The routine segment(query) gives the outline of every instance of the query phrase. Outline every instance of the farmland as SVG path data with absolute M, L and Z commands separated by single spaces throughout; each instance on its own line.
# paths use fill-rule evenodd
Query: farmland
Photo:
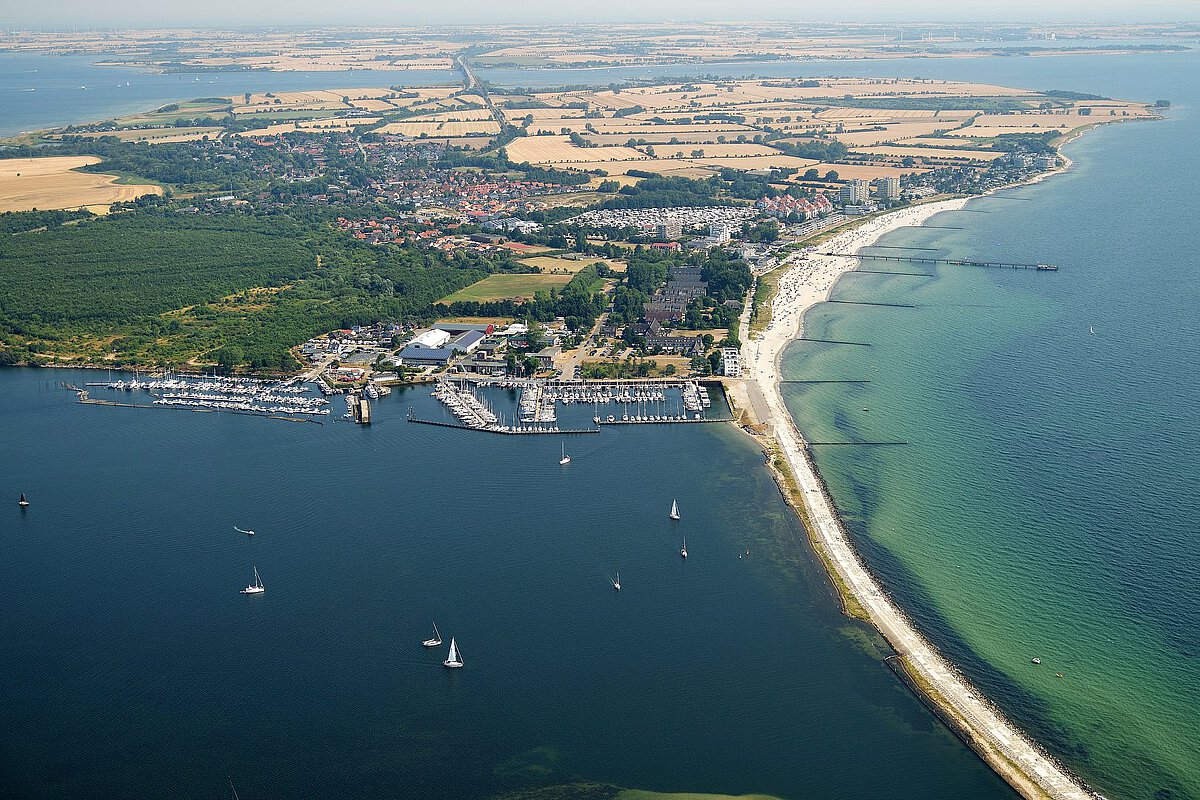
M 113 202 L 132 200 L 146 194 L 161 194 L 161 187 L 150 185 L 120 184 L 118 176 L 76 171 L 78 167 L 100 163 L 101 159 L 93 156 L 63 156 L 59 157 L 7 159 L 0 161 L 0 211 L 15 211 L 86 208 L 103 214 Z

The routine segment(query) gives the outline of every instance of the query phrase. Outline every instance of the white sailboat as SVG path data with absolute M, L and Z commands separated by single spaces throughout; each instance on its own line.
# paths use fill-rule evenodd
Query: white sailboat
M 254 584 L 248 586 L 244 589 L 240 590 L 240 593 L 246 595 L 264 593 L 265 589 L 255 566 L 254 571 L 255 580 Z
M 434 647 L 439 646 L 443 643 L 440 634 L 434 622 L 433 627 L 433 635 L 431 638 L 427 639 L 422 642 L 423 646 L 428 647 Z
M 673 499 L 672 505 L 669 517 L 673 520 L 680 520 L 680 514 L 678 508 L 677 502 Z
M 615 577 L 612 581 L 612 584 L 615 590 L 620 591 L 621 587 L 620 580 L 619 571 L 617 571 Z
M 27 508 L 30 504 L 26 497 L 25 493 L 21 493 L 18 504 L 21 508 Z
M 680 552 L 681 557 L 685 559 L 688 557 L 688 554 L 686 542 L 686 536 L 684 536 L 682 546 Z
M 559 463 L 561 465 L 565 465 L 570 463 L 571 459 L 565 452 L 565 443 L 561 443 L 561 457 Z
M 235 531 L 240 532 L 249 536 L 255 536 L 255 531 L 246 529 L 241 529 L 237 526 L 233 526 Z
M 455 639 L 452 637 L 447 658 L 443 663 L 444 667 L 449 668 L 460 668 L 464 666 L 460 653 L 457 647 Z

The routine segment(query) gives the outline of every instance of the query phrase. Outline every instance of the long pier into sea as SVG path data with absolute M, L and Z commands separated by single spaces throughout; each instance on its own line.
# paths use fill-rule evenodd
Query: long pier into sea
M 900 255 L 865 253 L 848 253 L 826 252 L 821 255 L 829 256 L 920 264 L 939 264 L 993 268 L 1020 269 L 1043 271 L 1058 271 L 1058 266 L 1050 264 L 1036 263 L 1026 263 L 1002 261 L 985 261 L 958 259 L 935 258 L 918 255 Z

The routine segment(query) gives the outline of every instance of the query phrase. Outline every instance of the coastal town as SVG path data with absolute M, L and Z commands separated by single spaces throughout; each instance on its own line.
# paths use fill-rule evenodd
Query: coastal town
M 749 22 L 741 33 L 693 31 L 685 48 L 669 30 L 643 42 L 628 29 L 557 34 L 514 27 L 455 36 L 409 32 L 337 45 L 321 38 L 231 35 L 219 46 L 181 34 L 167 45 L 153 34 L 128 47 L 81 33 L 66 52 L 107 52 L 110 66 L 148 68 L 163 73 L 379 71 L 376 86 L 214 93 L 105 118 L 17 133 L 0 142 L 0 366 L 79 369 L 56 385 L 75 394 L 78 414 L 106 414 L 251 425 L 275 433 L 377 443 L 393 422 L 411 434 L 480 447 L 546 447 L 537 457 L 564 482 L 585 460 L 589 443 L 642 442 L 691 430 L 726 432 L 770 472 L 767 495 L 790 506 L 846 615 L 878 630 L 881 659 L 993 770 L 1024 796 L 1087 800 L 1099 794 L 983 693 L 908 615 L 864 558 L 817 467 L 814 448 L 907 445 L 852 433 L 816 442 L 802 435 L 785 394 L 784 350 L 799 339 L 833 348 L 873 345 L 805 332 L 805 314 L 830 300 L 885 309 L 917 306 L 835 296 L 837 282 L 851 272 L 928 279 L 956 270 L 1008 270 L 1016 281 L 1054 281 L 1066 275 L 1048 254 L 1007 252 L 1005 242 L 980 256 L 882 240 L 902 228 L 959 230 L 945 220 L 987 211 L 987 204 L 1071 167 L 1062 146 L 1100 125 L 1161 119 L 1171 106 L 1166 99 L 1126 100 L 1059 88 L 1031 89 L 930 77 L 713 74 L 704 67 L 752 53 L 765 64 L 828 55 L 829 41 L 775 35 Z M 955 33 L 904 43 L 868 29 L 837 43 L 837 56 L 931 58 L 964 48 Z M 695 72 L 575 84 L 565 70 L 648 65 L 695 65 Z M 992 57 L 1059 51 L 1049 27 L 984 47 Z M 563 69 L 561 84 L 481 76 L 482 71 L 535 69 Z M 40 32 L 0 34 L 15 53 L 45 42 Z M 265 592 L 257 565 L 245 595 Z M 446 668 L 464 664 L 453 638 Z M 1133 41 L 1107 45 L 1126 53 L 1145 45 Z M 741 542 L 728 560 L 750 560 Z M 819 377 L 812 384 L 868 383 Z M 620 592 L 620 572 L 604 579 Z

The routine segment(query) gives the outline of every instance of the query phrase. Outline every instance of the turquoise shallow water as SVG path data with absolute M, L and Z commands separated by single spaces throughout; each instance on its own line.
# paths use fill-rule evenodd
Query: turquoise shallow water
M 807 318 L 811 336 L 873 343 L 870 349 L 795 343 L 785 355 L 789 378 L 869 378 L 870 385 L 788 386 L 788 401 L 803 431 L 817 439 L 903 439 L 912 443 L 902 448 L 817 448 L 818 463 L 869 560 L 930 635 L 1020 722 L 1108 795 L 1145 798 L 1200 797 L 1200 547 L 1193 527 L 1200 510 L 1197 406 L 1200 284 L 1195 276 L 1200 200 L 1195 190 L 1198 58 L 1190 53 L 1168 72 L 1145 60 L 1124 64 L 1136 74 L 1116 75 L 1101 61 L 1084 88 L 1111 95 L 1174 100 L 1168 121 L 1102 128 L 1068 147 L 1076 169 L 1038 185 L 971 202 L 970 211 L 941 214 L 929 223 L 962 230 L 905 230 L 886 237 L 888 246 L 935 247 L 945 256 L 1051 262 L 1063 267 L 1056 275 L 943 267 L 931 278 L 851 274 L 838 283 L 833 298 L 915 303 L 915 309 L 820 305 Z

